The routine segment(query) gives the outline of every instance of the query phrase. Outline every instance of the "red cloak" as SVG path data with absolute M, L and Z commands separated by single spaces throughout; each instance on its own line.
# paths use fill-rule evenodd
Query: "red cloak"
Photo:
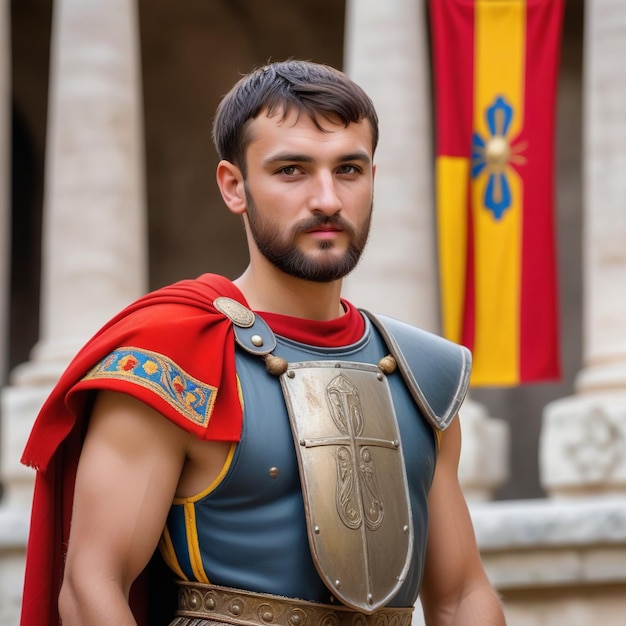
M 26 564 L 21 626 L 59 626 L 57 603 L 69 531 L 75 475 L 84 428 L 83 419 L 90 390 L 107 388 L 128 393 L 145 402 L 183 428 L 203 439 L 238 441 L 241 430 L 241 408 L 236 391 L 234 356 L 234 336 L 230 321 L 213 307 L 213 300 L 219 296 L 227 296 L 246 304 L 241 292 L 228 280 L 220 276 L 207 274 L 195 280 L 186 280 L 148 294 L 126 308 L 104 326 L 78 353 L 59 380 L 39 413 L 22 457 L 22 462 L 37 469 Z M 181 414 L 166 398 L 123 378 L 86 378 L 85 374 L 120 346 L 135 346 L 167 357 L 194 380 L 203 382 L 211 398 L 205 405 L 204 420 L 193 421 Z M 218 346 L 223 346 L 223 359 L 219 358 Z M 142 619 L 136 610 L 136 617 L 141 624 Z
M 148 294 L 127 307 L 104 326 L 78 353 L 60 378 L 38 415 L 21 461 L 37 470 L 26 561 L 21 626 L 60 626 L 57 605 L 69 533 L 76 470 L 86 424 L 84 419 L 91 390 L 108 389 L 127 393 L 141 400 L 178 425 L 202 439 L 238 441 L 241 433 L 242 411 L 237 390 L 233 331 L 231 322 L 213 306 L 214 298 L 227 296 L 247 305 L 242 294 L 231 281 L 219 275 L 205 274 L 197 279 L 181 281 Z M 361 337 L 364 327 L 363 319 L 355 308 L 346 301 L 342 301 L 347 313 L 339 319 L 325 322 L 306 321 L 273 314 L 261 314 L 275 331 L 296 340 L 318 345 L 347 345 Z M 170 395 L 157 393 L 127 376 L 97 376 L 97 366 L 113 352 L 122 347 L 134 348 L 159 356 L 174 367 L 176 376 L 169 371 Z M 145 581 L 140 577 L 132 589 L 131 605 L 138 624 L 146 625 L 145 597 L 140 590 Z M 185 382 L 194 384 L 192 397 L 202 396 L 202 401 L 190 409 Z M 139 364 L 131 360 L 125 364 L 130 369 Z

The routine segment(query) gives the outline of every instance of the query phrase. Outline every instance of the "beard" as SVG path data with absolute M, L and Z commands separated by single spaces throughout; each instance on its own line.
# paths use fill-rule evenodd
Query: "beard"
M 366 221 L 357 229 L 338 215 L 313 215 L 309 218 L 298 223 L 288 233 L 284 233 L 275 221 L 259 214 L 254 200 L 246 185 L 245 191 L 246 196 L 248 221 L 251 235 L 258 249 L 264 257 L 280 270 L 294 277 L 314 282 L 330 282 L 343 278 L 353 270 L 359 262 L 368 238 L 372 211 L 372 205 Z M 296 238 L 300 233 L 323 226 L 331 226 L 342 229 L 349 237 L 348 247 L 341 253 L 331 253 L 336 244 L 331 241 L 320 241 L 317 248 L 322 254 L 317 258 L 299 249 L 296 244 Z M 328 251 L 327 255 L 322 253 Z

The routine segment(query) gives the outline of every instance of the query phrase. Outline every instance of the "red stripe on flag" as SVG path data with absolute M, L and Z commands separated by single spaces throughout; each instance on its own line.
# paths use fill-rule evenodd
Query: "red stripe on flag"
M 436 140 L 436 154 L 467 157 L 470 155 L 473 127 L 473 99 L 474 61 L 472 52 L 474 44 L 474 8 L 471 2 L 461 4 L 454 0 L 431 0 L 431 26 L 433 30 L 433 56 L 435 61 L 434 84 L 437 103 Z M 448 44 L 453 41 L 457 43 L 453 46 Z
M 473 130 L 474 49 L 474 10 L 473 1 L 461 3 L 455 0 L 430 0 L 430 20 L 432 31 L 433 76 L 436 105 L 435 125 L 436 155 L 456 156 L 470 160 Z M 460 332 L 460 342 L 471 350 L 474 342 L 474 320 L 475 300 L 473 220 L 471 198 L 471 177 L 466 180 L 467 194 L 466 218 L 467 226 L 465 261 L 464 310 Z M 448 45 L 452 40 L 459 45 Z
M 537 1 L 530 0 L 527 5 L 526 64 L 525 78 L 526 82 L 524 110 L 525 122 L 519 140 L 527 143 L 525 154 L 527 162 L 518 169 L 524 180 L 521 298 L 520 325 L 520 382 L 555 379 L 560 377 L 557 288 L 554 231 L 554 121 L 562 17 L 564 6 L 563 0 Z

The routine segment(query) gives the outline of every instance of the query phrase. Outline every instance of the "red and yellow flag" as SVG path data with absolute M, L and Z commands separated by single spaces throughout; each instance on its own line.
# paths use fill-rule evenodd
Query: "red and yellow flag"
M 554 230 L 554 188 L 553 175 L 555 98 L 564 0 L 430 0 L 433 45 L 437 143 L 436 184 L 443 331 L 445 336 L 472 349 L 474 360 L 472 385 L 515 385 L 526 382 L 555 379 L 560 376 Z

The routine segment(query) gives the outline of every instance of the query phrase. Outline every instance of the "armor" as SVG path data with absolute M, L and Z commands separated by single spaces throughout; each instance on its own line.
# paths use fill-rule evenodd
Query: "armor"
M 169 565 L 188 579 L 304 600 L 325 605 L 338 600 L 356 615 L 377 615 L 385 607 L 411 607 L 417 598 L 422 574 L 428 522 L 427 499 L 436 459 L 437 439 L 432 429 L 444 430 L 454 417 L 467 388 L 470 364 L 469 352 L 451 343 L 388 318 L 366 315 L 366 333 L 356 345 L 339 348 L 316 348 L 275 335 L 259 316 L 250 317 L 242 304 L 222 301 L 220 308 L 233 322 L 237 345 L 236 363 L 244 407 L 244 432 L 221 484 L 173 507 L 168 523 L 171 547 Z
M 388 385 L 385 377 L 377 366 L 339 361 L 293 362 L 281 377 L 298 456 L 309 538 L 313 559 L 320 575 L 335 597 L 345 604 L 363 612 L 370 613 L 385 605 L 396 593 L 405 581 L 413 545 L 410 504 L 399 431 Z
M 260 594 L 210 585 L 183 582 L 179 584 L 177 617 L 171 622 L 169 626 L 222 626 L 226 624 L 241 626 L 265 626 L 269 624 L 278 624 L 288 626 L 377 626 L 383 625 L 404 626 L 411 626 L 413 608 L 382 609 L 373 615 L 360 614 L 345 607 L 319 604 L 266 594 Z

